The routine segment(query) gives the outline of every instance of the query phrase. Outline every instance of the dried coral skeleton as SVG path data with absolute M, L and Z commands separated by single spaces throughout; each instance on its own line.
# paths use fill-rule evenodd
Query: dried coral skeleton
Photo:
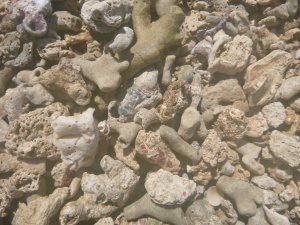
M 300 84 L 299 0 L 212 0 L 206 1 L 148 0 L 1 0 L 0 8 L 0 224 L 24 225 L 127 224 L 166 224 L 183 225 L 206 224 L 266 224 L 300 225 L 300 137 Z

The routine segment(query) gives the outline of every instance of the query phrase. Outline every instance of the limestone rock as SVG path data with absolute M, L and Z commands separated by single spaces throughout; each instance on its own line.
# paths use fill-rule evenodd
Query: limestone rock
M 59 64 L 55 66 L 48 70 L 39 77 L 38 80 L 42 85 L 48 89 L 56 91 L 60 91 L 69 95 L 77 104 L 81 105 L 85 105 L 89 104 L 91 99 L 92 95 L 85 82 L 81 74 L 81 70 L 79 66 L 72 64 L 68 60 L 64 59 L 66 60 L 61 60 Z
M 123 24 L 128 22 L 131 18 L 132 5 L 131 1 L 125 0 L 107 0 L 103 1 L 95 0 L 91 0 L 84 3 L 81 10 L 81 16 L 84 21 L 89 27 L 95 31 L 102 33 L 107 33 L 111 32 L 115 30 Z
M 282 103 L 280 102 L 274 102 L 272 103 L 267 105 L 263 107 L 262 112 L 267 121 L 269 126 L 276 128 L 282 124 L 283 123 L 284 123 L 286 116 L 285 109 Z
M 284 51 L 280 50 L 275 50 L 260 60 L 250 65 L 246 70 L 245 79 L 245 83 L 243 87 L 245 91 L 248 96 L 249 104 L 251 106 L 255 106 L 264 105 L 269 103 L 273 100 L 279 86 L 282 83 L 285 71 L 292 61 L 292 56 L 288 53 Z
M 180 170 L 180 162 L 176 157 L 172 151 L 170 147 L 160 136 L 160 135 L 151 131 L 147 132 L 143 130 L 141 130 L 138 134 L 136 138 L 135 145 L 135 147 L 138 153 L 139 154 L 146 160 L 151 163 L 159 165 L 162 168 L 166 170 L 171 172 Z
M 248 64 L 249 59 L 252 51 L 252 45 L 253 43 L 251 39 L 246 36 L 242 35 L 236 35 L 232 40 L 228 35 L 223 35 L 215 42 L 212 48 L 208 58 L 208 65 L 209 63 L 208 71 L 212 74 L 216 72 L 224 73 L 230 75 L 234 75 L 237 73 L 242 71 Z M 219 52 L 222 48 L 222 52 L 220 54 Z
M 188 225 L 201 224 L 209 224 L 209 223 L 211 216 L 213 216 L 215 212 L 213 206 L 212 206 L 205 200 L 196 200 L 190 205 L 186 211 L 186 217 L 188 224 Z
M 126 165 L 119 161 L 113 159 L 107 155 L 101 159 L 100 165 L 106 174 L 95 175 L 93 174 L 84 173 L 82 179 L 81 188 L 84 192 L 84 198 L 89 202 L 96 204 L 100 203 L 105 204 L 109 202 L 113 203 L 120 207 L 124 205 L 133 191 L 139 180 L 139 176 L 136 175 L 133 170 L 129 169 Z
M 7 149 L 10 154 L 26 158 L 45 157 L 51 160 L 55 160 L 60 158 L 60 153 L 59 151 L 52 142 L 53 133 L 53 129 L 51 127 L 51 122 L 55 120 L 58 116 L 62 115 L 66 116 L 69 115 L 68 109 L 60 103 L 54 103 L 44 108 L 40 108 L 30 112 L 26 114 L 21 115 L 20 118 L 13 121 L 9 123 L 8 133 L 6 137 L 6 141 L 5 145 Z
M 214 128 L 218 135 L 222 140 L 238 140 L 242 138 L 248 130 L 249 129 L 248 124 L 249 123 L 248 119 L 243 111 L 233 108 L 229 108 L 220 114 L 217 120 L 214 124 Z
M 177 176 L 179 175 L 174 175 L 170 172 L 160 169 L 159 171 L 152 173 L 148 173 L 145 183 L 145 187 L 152 201 L 158 204 L 163 205 L 179 205 L 185 202 L 188 198 L 196 193 L 196 183 L 193 181 L 185 178 Z
M 270 147 L 271 151 L 275 156 L 277 158 L 283 161 L 292 167 L 299 167 L 300 165 L 300 160 L 299 156 L 300 152 L 300 144 L 299 142 L 300 140 L 298 136 L 292 136 L 284 134 L 277 130 L 274 130 L 271 135 L 270 138 Z
M 19 207 L 15 214 L 13 219 L 12 224 L 25 225 L 35 225 L 33 224 L 49 225 L 51 224 L 51 220 L 54 215 L 57 214 L 63 204 L 68 197 L 69 191 L 67 187 L 63 188 L 59 188 L 55 189 L 53 193 L 48 196 L 38 198 L 32 201 L 27 205 L 23 203 L 19 203 Z
M 266 190 L 275 188 L 275 187 L 277 183 L 277 182 L 266 174 L 265 174 L 261 176 L 255 176 L 251 179 L 251 183 L 252 183 L 263 189 L 267 189 Z

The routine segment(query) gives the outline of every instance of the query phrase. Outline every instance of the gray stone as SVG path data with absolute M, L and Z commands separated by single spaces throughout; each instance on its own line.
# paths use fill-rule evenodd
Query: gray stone
M 281 133 L 280 131 L 274 130 L 271 135 L 270 138 L 269 145 L 270 143 L 270 148 L 275 157 L 283 161 L 289 165 L 291 167 L 299 167 L 300 165 L 300 137 L 296 136 L 292 136 L 285 134 Z
M 280 102 L 276 102 L 272 103 L 263 107 L 262 112 L 267 121 L 269 126 L 276 128 L 280 126 L 284 121 L 286 116 L 285 111 L 285 109 L 282 103 Z
M 277 183 L 274 179 L 270 177 L 266 174 L 265 174 L 261 176 L 256 176 L 251 179 L 251 182 L 259 187 L 263 189 L 271 189 L 275 188 Z

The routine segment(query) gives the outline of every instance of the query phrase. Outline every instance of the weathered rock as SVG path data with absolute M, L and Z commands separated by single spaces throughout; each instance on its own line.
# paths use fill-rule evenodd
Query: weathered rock
M 201 224 L 209 224 L 210 219 L 212 215 L 214 215 L 215 212 L 213 206 L 212 206 L 205 200 L 195 200 L 192 205 L 189 206 L 186 212 L 186 217 L 188 225 Z
M 281 133 L 280 131 L 274 130 L 271 135 L 270 138 L 270 147 L 271 151 L 275 156 L 277 158 L 288 164 L 289 166 L 294 167 L 299 167 L 300 165 L 300 160 L 299 156 L 300 152 L 300 140 L 298 136 L 292 136 Z
M 288 53 L 281 50 L 273 50 L 270 54 L 266 56 L 262 59 L 252 64 L 247 68 L 245 76 L 245 83 L 243 87 L 245 91 L 248 96 L 249 106 L 255 106 L 264 105 L 269 103 L 273 100 L 279 86 L 282 83 L 285 71 L 292 61 L 292 56 Z
M 6 141 L 5 145 L 7 149 L 10 154 L 26 158 L 45 157 L 51 160 L 55 160 L 60 158 L 60 153 L 59 151 L 52 142 L 53 133 L 53 129 L 51 127 L 51 122 L 55 120 L 58 116 L 62 115 L 66 116 L 69 115 L 68 109 L 60 103 L 54 103 L 44 108 L 37 109 L 26 114 L 21 115 L 20 118 L 10 122 L 7 135 L 6 136 Z
M 266 174 L 265 174 L 261 176 L 256 176 L 251 179 L 251 183 L 252 183 L 263 189 L 271 189 L 275 188 L 275 187 L 277 183 L 277 182 Z
M 159 165 L 162 168 L 168 171 L 174 172 L 180 170 L 180 162 L 176 157 L 172 151 L 169 145 L 161 138 L 159 134 L 152 132 L 153 131 L 146 132 L 142 129 L 138 134 L 136 138 L 135 145 L 138 154 L 139 154 L 146 160 L 151 163 Z
M 131 220 L 138 218 L 145 215 L 150 215 L 148 216 L 154 217 L 162 221 L 176 225 L 186 225 L 187 223 L 184 214 L 182 210 L 179 206 L 175 207 L 171 207 L 161 206 L 152 202 L 149 195 L 145 194 L 144 196 L 135 202 L 130 205 L 125 207 L 124 210 L 124 215 L 126 219 Z
M 103 1 L 93 0 L 84 3 L 81 10 L 81 17 L 90 28 L 98 32 L 103 33 L 107 33 L 111 32 L 115 30 L 123 24 L 128 22 L 131 18 L 132 5 L 131 1 L 125 0 L 107 0 Z
M 105 204 L 109 202 L 113 203 L 120 207 L 124 205 L 130 196 L 133 191 L 139 180 L 139 176 L 136 175 L 133 170 L 129 169 L 126 165 L 119 161 L 113 159 L 107 155 L 101 159 L 100 165 L 106 174 L 95 175 L 93 174 L 84 173 L 82 179 L 81 184 L 81 188 L 84 192 L 84 197 L 88 202 L 96 204 L 100 203 Z
M 274 128 L 280 127 L 279 126 L 283 123 L 284 123 L 286 116 L 285 109 L 282 103 L 280 102 L 274 102 L 263 107 L 262 112 L 268 123 L 268 125 Z
M 188 198 L 196 193 L 196 183 L 193 181 L 185 178 L 177 176 L 179 175 L 174 175 L 170 172 L 160 169 L 159 171 L 152 173 L 148 173 L 145 183 L 145 187 L 152 201 L 158 204 L 163 205 L 179 205 L 185 202 Z
M 242 71 L 248 64 L 251 52 L 252 52 L 252 45 L 253 43 L 251 39 L 246 36 L 242 35 L 236 35 L 232 40 L 228 35 L 223 35 L 215 42 L 210 52 L 208 59 L 208 65 L 209 63 L 208 71 L 212 74 L 216 72 L 224 73 L 230 75 L 234 75 L 237 73 Z M 220 50 L 222 51 L 220 54 Z
M 216 187 L 221 191 L 227 196 L 235 202 L 238 212 L 242 215 L 250 217 L 256 214 L 257 208 L 256 204 L 262 204 L 263 202 L 263 191 L 259 188 L 252 185 L 246 182 L 239 180 L 230 178 L 225 176 L 221 176 L 217 182 Z
M 63 204 L 69 195 L 69 191 L 67 187 L 61 188 L 56 189 L 53 193 L 48 196 L 38 198 L 30 202 L 27 206 L 23 203 L 19 203 L 19 207 L 15 214 L 13 219 L 12 224 L 25 225 L 32 225 L 36 224 L 47 225 L 51 224 L 51 220 L 54 215 L 57 214 Z

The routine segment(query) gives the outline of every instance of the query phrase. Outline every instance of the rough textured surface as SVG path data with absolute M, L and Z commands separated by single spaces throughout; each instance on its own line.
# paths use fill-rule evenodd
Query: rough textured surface
M 248 64 L 248 63 L 252 49 L 252 45 L 253 43 L 251 39 L 246 36 L 242 35 L 237 35 L 231 40 L 230 36 L 225 35 L 219 38 L 214 44 L 212 48 L 208 57 L 208 61 L 209 65 L 208 70 L 211 73 L 219 72 L 224 73 L 230 75 L 234 75 L 237 73 L 242 71 Z
M 248 130 L 248 119 L 242 111 L 237 109 L 231 108 L 226 110 L 220 114 L 217 120 L 214 124 L 214 128 L 220 138 L 226 140 L 238 140 L 242 138 Z
M 183 203 L 191 196 L 196 193 L 196 183 L 193 181 L 185 178 L 177 176 L 179 175 L 174 175 L 170 172 L 160 169 L 159 171 L 152 173 L 148 173 L 145 183 L 145 187 L 152 201 L 160 205 L 179 205 Z
M 50 225 L 51 218 L 56 214 L 57 214 L 63 204 L 68 197 L 69 191 L 67 187 L 61 188 L 56 189 L 53 193 L 48 196 L 38 198 L 32 201 L 27 205 L 21 202 L 18 209 L 15 214 L 13 219 L 12 224 L 29 225 L 39 224 L 44 225 Z
M 216 185 L 218 189 L 235 202 L 238 211 L 241 215 L 250 217 L 251 216 L 255 215 L 257 210 L 257 205 L 255 204 L 262 204 L 263 202 L 263 191 L 259 188 L 252 185 L 246 182 L 237 179 L 233 179 L 229 177 L 223 176 L 218 180 L 218 181 Z
M 8 132 L 6 136 L 6 141 L 5 145 L 10 154 L 26 158 L 45 157 L 51 160 L 55 160 L 60 158 L 60 153 L 59 151 L 52 142 L 53 133 L 53 129 L 51 127 L 51 122 L 55 120 L 58 116 L 62 115 L 67 116 L 69 113 L 67 108 L 60 103 L 54 103 L 44 108 L 38 109 L 33 111 L 26 114 L 21 115 L 20 118 L 13 121 L 9 124 Z
M 126 165 L 121 162 L 117 160 L 114 160 L 107 155 L 102 158 L 100 165 L 103 170 L 104 170 L 105 174 L 97 175 L 92 174 L 84 173 L 82 178 L 81 187 L 84 192 L 84 198 L 89 202 L 96 204 L 101 203 L 105 204 L 110 202 L 115 204 L 120 207 L 124 205 L 132 193 L 139 180 L 139 176 L 136 175 L 133 170 L 129 169 Z
M 109 216 L 112 213 L 117 209 L 117 207 L 112 205 L 99 203 L 97 204 L 89 202 L 85 200 L 84 196 L 81 196 L 80 198 L 75 201 L 68 202 L 61 210 L 60 212 L 59 219 L 60 224 L 65 225 L 78 224 L 80 221 L 92 219 L 99 219 L 103 217 Z
M 128 22 L 131 18 L 132 5 L 131 1 L 127 0 L 107 0 L 103 1 L 95 0 L 91 0 L 86 2 L 82 5 L 81 16 L 85 23 L 92 29 L 98 32 L 103 33 L 107 33 L 111 32 L 115 30 L 123 24 Z
M 91 165 L 94 161 L 98 148 L 98 143 L 100 134 L 98 130 L 96 121 L 93 116 L 94 110 L 93 108 L 90 108 L 83 113 L 76 116 L 60 116 L 55 119 L 51 124 L 53 131 L 53 143 L 61 153 L 61 158 L 66 166 L 70 166 L 70 170 L 77 170 L 82 167 L 86 167 Z
M 55 66 L 48 70 L 40 76 L 39 76 L 38 80 L 42 85 L 48 89 L 61 92 L 66 93 L 79 105 L 86 105 L 90 103 L 91 97 L 91 93 L 82 77 L 80 67 L 71 63 L 69 60 L 61 60 L 59 64 Z
M 214 208 L 205 200 L 199 200 L 201 199 L 194 201 L 192 205 L 189 206 L 187 210 L 185 215 L 186 215 L 187 222 L 189 225 L 200 224 L 206 224 L 210 222 L 210 218 L 214 213 Z
M 187 81 L 181 80 L 177 80 L 179 81 L 172 82 L 168 87 L 166 91 L 163 96 L 163 103 L 161 104 L 157 107 L 157 111 L 159 112 L 161 118 L 161 122 L 164 124 L 171 124 L 173 121 L 175 116 L 180 113 L 188 106 L 189 102 L 190 87 Z
M 226 154 L 228 146 L 227 146 L 226 142 L 221 141 L 221 140 L 218 136 L 216 131 L 214 130 L 210 130 L 208 134 L 201 147 L 201 149 L 203 161 L 210 165 L 211 167 L 215 167 L 219 164 L 223 162 L 227 159 L 227 154 Z
M 271 135 L 270 138 L 270 149 L 271 151 L 275 156 L 277 158 L 288 164 L 289 166 L 294 167 L 299 167 L 300 165 L 300 158 L 298 157 L 300 153 L 300 149 L 299 138 L 298 136 L 292 136 L 284 134 L 276 130 L 274 130 Z
M 169 146 L 165 141 L 163 141 L 159 134 L 152 132 L 153 131 L 146 132 L 142 129 L 138 134 L 136 138 L 135 145 L 138 154 L 139 154 L 146 160 L 151 163 L 159 165 L 162 168 L 168 171 L 174 172 L 175 171 L 179 171 L 180 169 L 180 162 L 176 157 Z
M 163 207 L 158 205 L 151 201 L 150 197 L 147 193 L 144 196 L 135 202 L 128 206 L 124 208 L 124 215 L 126 219 L 130 220 L 138 218 L 144 215 L 148 215 L 152 217 L 154 217 L 162 221 L 176 225 L 185 225 L 187 224 L 182 210 L 179 206 L 175 207 Z
M 283 79 L 285 71 L 292 61 L 292 56 L 288 53 L 284 51 L 278 50 L 273 50 L 270 54 L 258 61 L 248 67 L 246 71 L 245 78 L 245 83 L 243 87 L 248 96 L 249 105 L 252 106 L 264 105 L 269 103 L 273 100 L 279 86 Z
M 274 128 L 276 128 L 282 124 L 283 123 L 284 123 L 286 116 L 285 109 L 282 103 L 280 102 L 274 102 L 263 107 L 262 112 L 263 116 L 266 118 L 268 125 Z

